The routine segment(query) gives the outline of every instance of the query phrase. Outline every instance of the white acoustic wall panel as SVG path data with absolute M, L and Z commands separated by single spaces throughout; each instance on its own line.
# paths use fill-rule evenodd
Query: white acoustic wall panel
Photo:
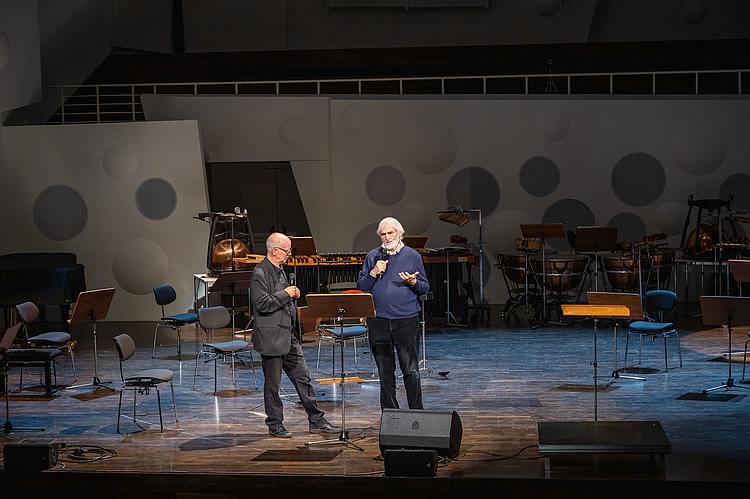
M 184 312 L 191 306 L 193 294 L 192 273 L 205 271 L 207 225 L 191 217 L 207 209 L 207 193 L 197 123 L 193 121 L 10 127 L 2 128 L 6 194 L 3 205 L 7 216 L 9 239 L 4 252 L 29 252 L 60 251 L 77 253 L 79 262 L 85 265 L 88 288 L 115 287 L 116 291 L 108 321 L 157 320 L 161 312 L 154 302 L 152 288 L 165 283 L 172 284 L 177 290 L 178 302 L 170 306 L 170 312 Z

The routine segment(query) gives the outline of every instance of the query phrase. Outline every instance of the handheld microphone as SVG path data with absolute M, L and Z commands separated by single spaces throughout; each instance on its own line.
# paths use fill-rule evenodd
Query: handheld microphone
M 295 286 L 296 286 L 296 275 L 294 272 L 290 272 L 292 273 L 289 273 L 289 281 L 290 285 Z
M 389 255 L 385 247 L 381 246 L 380 251 L 380 259 L 387 262 L 389 258 Z M 379 273 L 378 278 L 382 278 L 385 272 L 384 272 L 380 274 Z

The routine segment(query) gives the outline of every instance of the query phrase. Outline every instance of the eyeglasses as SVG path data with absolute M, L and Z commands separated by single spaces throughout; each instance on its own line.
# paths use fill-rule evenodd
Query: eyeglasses
M 278 249 L 282 251 L 288 256 L 290 256 L 292 252 L 292 250 L 291 248 L 287 249 L 280 247 L 274 247 L 274 249 Z

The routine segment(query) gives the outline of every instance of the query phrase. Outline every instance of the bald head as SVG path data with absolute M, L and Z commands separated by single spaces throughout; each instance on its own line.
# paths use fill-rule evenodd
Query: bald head
M 291 245 L 291 240 L 286 235 L 277 232 L 273 233 L 267 238 L 266 243 L 267 254 L 271 254 L 274 248 L 278 248 L 289 249 Z

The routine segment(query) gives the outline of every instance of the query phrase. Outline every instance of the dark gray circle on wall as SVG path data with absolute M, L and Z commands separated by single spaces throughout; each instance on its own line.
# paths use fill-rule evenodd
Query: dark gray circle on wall
M 750 210 L 750 175 L 739 173 L 731 175 L 724 180 L 721 185 L 719 191 L 719 197 L 723 200 L 727 200 L 729 195 L 733 195 L 732 209 L 735 211 Z
M 150 178 L 141 183 L 137 189 L 135 197 L 136 206 L 142 215 L 147 218 L 155 220 L 160 220 L 166 218 L 175 210 L 177 202 L 177 197 L 176 192 L 172 185 L 167 181 L 161 178 Z
M 593 213 L 585 203 L 575 199 L 562 199 L 555 202 L 546 209 L 542 217 L 542 223 L 563 223 L 563 229 L 566 233 L 570 231 L 574 233 L 578 226 L 590 226 L 595 224 L 595 219 Z M 567 239 L 548 239 L 548 244 L 554 248 L 559 249 L 569 249 L 570 247 Z
M 377 234 L 378 223 L 371 223 L 360 230 L 355 237 L 352 246 L 352 252 L 367 252 L 381 244 L 379 236 Z
M 386 165 L 382 165 L 371 170 L 366 179 L 366 192 L 370 200 L 376 204 L 382 206 L 388 206 L 396 203 L 403 198 L 406 188 L 406 182 L 402 173 L 394 167 Z
M 536 197 L 543 197 L 553 193 L 559 184 L 560 178 L 560 174 L 559 169 L 555 163 L 547 157 L 541 156 L 537 156 L 531 158 L 524 163 L 519 173 L 519 180 L 523 189 L 529 194 Z
M 496 208 L 500 199 L 500 188 L 492 173 L 481 167 L 472 166 L 462 169 L 452 176 L 446 187 L 446 197 L 450 205 L 457 205 L 464 209 L 481 209 L 483 217 L 492 213 Z
M 81 233 L 87 222 L 87 206 L 82 196 L 74 188 L 64 185 L 55 185 L 47 188 L 38 195 L 33 205 L 33 219 L 38 230 L 46 237 L 58 241 L 63 241 L 71 239 Z
M 615 194 L 622 202 L 631 206 L 643 206 L 653 203 L 663 194 L 666 183 L 666 178 L 664 168 L 656 158 L 646 153 L 638 152 L 629 154 L 618 161 L 613 169 L 611 177 L 612 188 Z
M 627 212 L 622 212 L 613 216 L 608 222 L 608 226 L 617 228 L 617 240 L 621 243 L 630 243 L 640 241 L 646 234 L 647 229 L 645 224 L 639 216 L 633 213 Z

